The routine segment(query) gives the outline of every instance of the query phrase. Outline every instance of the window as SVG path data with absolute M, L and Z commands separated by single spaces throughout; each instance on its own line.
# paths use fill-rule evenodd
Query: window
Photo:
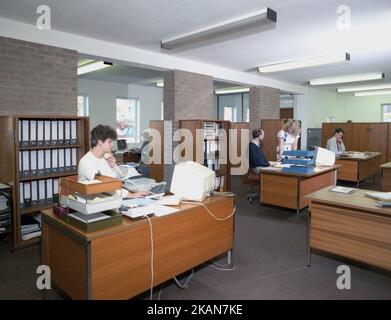
M 250 122 L 250 110 L 248 107 L 246 110 L 246 121 L 244 122 Z
M 77 99 L 78 107 L 78 116 L 89 116 L 88 95 L 78 95 L 78 101 Z
M 391 122 L 391 103 L 389 104 L 382 104 L 381 108 L 382 112 L 382 121 L 385 122 Z
M 234 107 L 224 107 L 224 120 L 227 120 L 232 122 L 236 122 L 237 115 L 236 114 L 236 108 Z
M 133 98 L 116 98 L 116 114 L 117 124 L 116 128 L 118 139 L 126 139 L 127 143 L 135 143 L 140 142 L 139 117 L 139 110 L 140 104 L 139 99 Z
M 164 104 L 162 100 L 161 105 L 161 120 L 164 120 Z

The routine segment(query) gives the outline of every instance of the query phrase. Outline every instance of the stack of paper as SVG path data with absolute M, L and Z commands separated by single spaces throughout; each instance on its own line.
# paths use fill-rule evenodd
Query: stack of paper
M 391 202 L 391 192 L 368 192 L 364 194 L 369 197 L 380 201 L 387 202 Z

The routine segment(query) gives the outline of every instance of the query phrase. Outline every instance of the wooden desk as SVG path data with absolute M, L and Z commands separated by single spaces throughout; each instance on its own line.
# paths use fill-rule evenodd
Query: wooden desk
M 306 195 L 327 186 L 334 185 L 336 184 L 336 174 L 338 165 L 334 165 L 334 166 L 317 171 L 310 174 L 306 174 L 282 172 L 282 169 L 278 169 L 270 167 L 262 169 L 260 175 L 260 205 L 267 204 L 288 208 L 295 209 L 297 214 L 297 218 L 299 219 L 300 210 L 309 205 L 309 200 L 305 198 Z
M 308 265 L 310 265 L 311 252 L 311 248 L 313 248 L 366 263 L 372 265 L 386 269 L 391 271 L 391 209 L 386 209 L 375 206 L 375 200 L 367 197 L 364 194 L 370 190 L 359 190 L 351 194 L 343 194 L 334 192 L 330 192 L 328 187 L 306 196 L 311 202 L 310 208 L 308 252 Z
M 377 152 L 369 152 L 367 157 L 358 158 L 353 157 L 345 158 L 338 158 L 335 163 L 342 166 L 338 169 L 337 178 L 339 180 L 343 180 L 355 182 L 357 183 L 357 189 L 359 186 L 360 182 L 365 180 L 375 175 L 378 170 L 379 165 L 381 160 L 381 153 Z
M 73 299 L 129 299 L 149 289 L 151 284 L 151 252 L 150 227 L 147 219 L 133 221 L 125 216 L 121 225 L 88 234 L 73 227 L 54 216 L 51 209 L 42 212 L 43 231 L 42 244 L 42 263 L 50 266 L 52 282 Z M 171 278 L 226 252 L 230 254 L 233 247 L 233 217 L 223 221 L 218 221 L 211 217 L 201 205 L 183 204 L 177 207 L 181 210 L 171 215 L 160 217 L 152 217 L 154 260 L 154 286 L 158 285 Z M 203 202 L 216 217 L 221 218 L 229 216 L 233 209 L 233 198 L 211 197 Z
M 380 164 L 381 174 L 381 185 L 382 191 L 388 192 L 391 191 L 391 162 L 388 162 L 381 165 Z

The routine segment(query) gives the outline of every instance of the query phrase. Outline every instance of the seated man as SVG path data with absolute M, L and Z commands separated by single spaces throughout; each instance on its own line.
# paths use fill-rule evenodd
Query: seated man
M 341 128 L 337 128 L 335 131 L 334 137 L 330 138 L 327 142 L 327 144 L 326 148 L 331 151 L 335 153 L 336 155 L 340 155 L 345 153 L 345 146 L 342 140 L 343 134 L 344 136 L 344 132 Z
M 99 125 L 91 130 L 91 149 L 80 160 L 78 166 L 78 177 L 79 181 L 89 181 L 94 180 L 96 174 L 121 179 L 122 177 L 122 173 L 117 166 L 115 158 L 111 152 L 112 146 L 112 141 L 117 139 L 116 131 L 109 126 L 103 125 Z M 149 192 L 138 192 L 132 193 L 123 189 L 120 195 L 124 198 L 135 198 L 145 196 L 149 194 Z
M 256 129 L 251 132 L 253 133 L 252 134 L 253 138 L 249 145 L 249 164 L 251 169 L 254 173 L 258 175 L 259 174 L 262 167 L 269 167 L 270 165 L 269 161 L 265 158 L 261 144 L 264 137 L 264 131 L 261 129 Z

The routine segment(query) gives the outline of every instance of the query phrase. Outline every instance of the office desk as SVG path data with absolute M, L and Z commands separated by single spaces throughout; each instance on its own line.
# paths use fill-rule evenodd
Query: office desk
M 336 175 L 337 169 L 341 166 L 335 165 L 333 166 L 319 170 L 310 174 L 294 173 L 283 172 L 282 169 L 279 169 L 271 167 L 261 169 L 260 178 L 260 206 L 263 204 L 268 204 L 296 210 L 298 220 L 300 211 L 300 210 L 309 205 L 309 200 L 305 198 L 306 195 L 312 192 L 320 189 L 326 186 L 335 185 L 336 183 Z
M 359 190 L 351 194 L 343 194 L 334 192 L 330 192 L 328 187 L 308 195 L 307 198 L 311 201 L 309 225 L 308 266 L 311 262 L 311 248 L 313 248 L 366 263 L 372 265 L 386 269 L 391 271 L 391 209 L 382 208 L 375 206 L 375 200 L 367 197 L 364 194 L 370 190 Z
M 388 162 L 381 165 L 380 164 L 381 174 L 381 183 L 382 191 L 387 192 L 391 191 L 391 162 Z
M 381 153 L 377 152 L 369 152 L 366 157 L 354 157 L 338 158 L 335 163 L 342 166 L 338 171 L 337 176 L 338 180 L 343 180 L 355 182 L 357 183 L 357 189 L 359 186 L 360 182 L 369 178 L 375 175 L 378 170 L 379 165 L 381 160 Z
M 150 227 L 147 219 L 133 221 L 125 216 L 121 225 L 86 234 L 59 219 L 49 210 L 42 211 L 42 263 L 50 266 L 52 282 L 73 299 L 129 299 L 149 289 L 151 284 L 151 254 Z M 229 256 L 233 247 L 233 217 L 223 221 L 218 221 L 211 217 L 202 206 L 190 204 L 180 204 L 180 211 L 173 214 L 161 217 L 152 217 L 154 260 L 154 286 L 162 283 L 221 254 L 228 252 Z M 233 198 L 211 197 L 203 202 L 216 217 L 223 218 L 230 215 L 233 209 Z

